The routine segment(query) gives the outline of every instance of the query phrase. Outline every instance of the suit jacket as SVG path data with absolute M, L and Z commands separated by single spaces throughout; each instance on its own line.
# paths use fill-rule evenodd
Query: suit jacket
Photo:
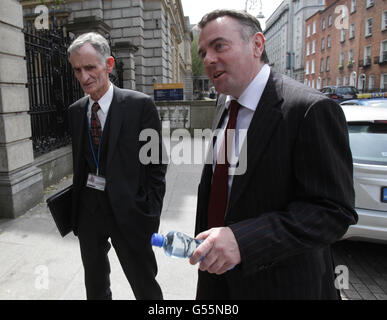
M 236 269 L 225 273 L 231 290 L 237 297 L 276 298 L 334 298 L 338 295 L 333 284 L 334 273 L 329 245 L 342 237 L 350 224 L 356 223 L 357 217 L 354 207 L 354 193 L 352 175 L 353 168 L 345 117 L 340 107 L 332 100 L 325 98 L 322 94 L 272 70 L 269 79 L 254 115 L 247 133 L 247 169 L 244 175 L 234 176 L 229 201 L 225 215 L 224 224 L 232 229 L 239 245 L 242 262 Z M 212 174 L 212 165 L 208 164 L 204 167 L 199 187 L 196 226 L 196 234 L 207 229 L 207 212 Z M 225 96 L 219 96 L 213 129 L 218 128 L 225 113 Z
M 144 165 L 139 160 L 139 153 L 144 142 L 139 141 L 140 132 L 144 129 L 155 129 L 161 138 L 161 126 L 159 116 L 152 99 L 147 95 L 134 91 L 121 89 L 114 86 L 113 99 L 109 109 L 110 125 L 105 173 L 106 183 L 106 191 L 114 216 L 124 235 L 130 235 L 149 242 L 151 235 L 158 228 L 165 188 L 165 181 L 166 165 L 159 163 Z M 77 223 L 79 214 L 80 198 L 81 190 L 85 187 L 88 175 L 86 163 L 83 152 L 86 136 L 88 97 L 84 97 L 79 100 L 69 107 L 69 120 L 72 139 L 73 161 L 73 213 L 72 220 L 74 233 L 77 234 Z M 159 147 L 161 148 L 162 142 L 159 138 Z

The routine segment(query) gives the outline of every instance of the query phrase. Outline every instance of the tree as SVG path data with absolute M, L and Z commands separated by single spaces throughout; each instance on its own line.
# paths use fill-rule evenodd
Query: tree
M 192 66 L 193 77 L 194 76 L 206 75 L 205 74 L 205 70 L 204 65 L 202 60 L 199 56 L 198 51 L 198 36 L 194 36 L 194 37 L 191 48 Z

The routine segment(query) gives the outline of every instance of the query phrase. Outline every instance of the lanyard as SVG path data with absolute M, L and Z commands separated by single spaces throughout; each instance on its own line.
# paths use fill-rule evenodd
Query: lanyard
M 99 166 L 101 147 L 101 143 L 103 132 L 102 130 L 102 134 L 98 145 L 98 152 L 97 157 L 96 157 L 93 144 L 92 142 L 90 125 L 90 121 L 89 117 L 87 117 L 88 121 L 88 132 L 90 145 L 91 149 L 95 164 L 96 164 L 96 174 L 98 177 L 99 173 Z

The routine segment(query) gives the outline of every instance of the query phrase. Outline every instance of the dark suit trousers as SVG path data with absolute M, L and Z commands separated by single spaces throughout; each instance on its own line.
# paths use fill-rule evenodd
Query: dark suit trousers
M 110 266 L 108 257 L 108 253 L 111 246 L 108 240 L 110 238 L 124 272 L 131 286 L 136 299 L 163 299 L 161 289 L 155 279 L 157 272 L 157 265 L 154 255 L 145 254 L 146 250 L 136 247 L 136 238 L 129 241 L 130 237 L 123 235 L 114 218 L 106 193 L 88 188 L 84 188 L 81 195 L 81 200 L 78 236 L 80 244 L 81 255 L 85 273 L 85 282 L 87 299 L 100 300 L 105 300 L 112 299 L 112 294 L 110 288 Z

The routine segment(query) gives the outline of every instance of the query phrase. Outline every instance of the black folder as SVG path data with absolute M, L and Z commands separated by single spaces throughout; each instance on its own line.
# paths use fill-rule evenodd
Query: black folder
M 62 237 L 65 237 L 68 233 L 72 231 L 72 190 L 73 188 L 72 185 L 53 195 L 46 200 L 49 209 L 52 215 L 58 229 Z

